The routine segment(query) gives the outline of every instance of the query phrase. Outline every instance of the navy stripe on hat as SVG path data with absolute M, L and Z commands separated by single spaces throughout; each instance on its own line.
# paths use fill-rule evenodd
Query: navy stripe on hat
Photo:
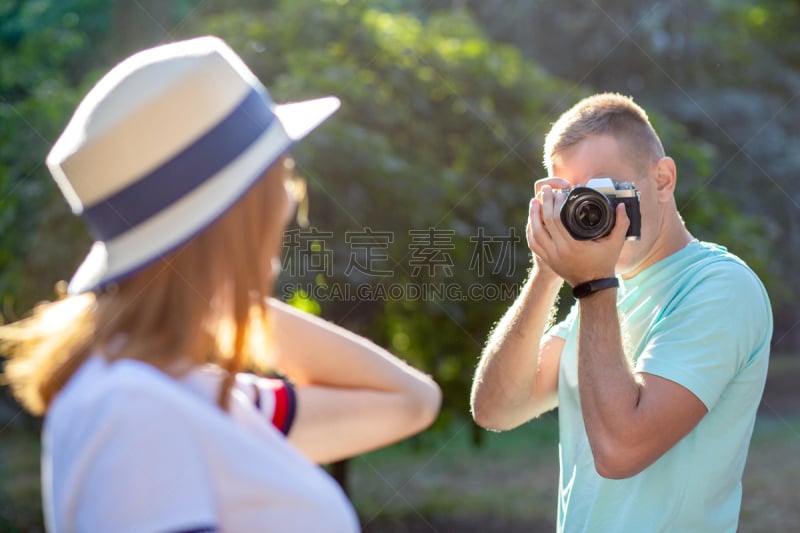
M 214 127 L 177 155 L 134 183 L 84 211 L 83 217 L 96 240 L 108 241 L 143 222 L 182 198 L 216 174 L 240 155 L 270 127 L 275 119 L 269 100 L 260 92 L 253 89 L 231 113 Z

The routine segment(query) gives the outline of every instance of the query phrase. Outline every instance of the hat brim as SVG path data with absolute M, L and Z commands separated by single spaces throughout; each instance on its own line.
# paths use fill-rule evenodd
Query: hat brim
M 340 108 L 340 100 L 332 96 L 299 102 L 276 105 L 274 112 L 282 124 L 289 138 L 294 141 L 299 141 L 328 118 Z

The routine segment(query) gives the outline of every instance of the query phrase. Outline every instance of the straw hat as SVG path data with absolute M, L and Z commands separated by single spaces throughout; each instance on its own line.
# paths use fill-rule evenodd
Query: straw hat
M 282 105 L 273 104 L 266 89 L 230 47 L 216 37 L 203 37 L 159 46 L 135 54 L 112 69 L 88 92 L 46 159 L 48 167 L 74 213 L 83 217 L 96 241 L 69 284 L 68 293 L 75 294 L 96 289 L 126 277 L 181 245 L 222 215 L 286 151 L 339 108 L 339 99 L 330 97 Z

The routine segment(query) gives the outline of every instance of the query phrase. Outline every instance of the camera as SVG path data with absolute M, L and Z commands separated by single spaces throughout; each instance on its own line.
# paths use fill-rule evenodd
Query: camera
M 626 240 L 638 240 L 641 236 L 641 219 L 639 201 L 639 193 L 632 183 L 616 181 L 608 177 L 600 177 L 589 180 L 586 185 L 565 190 L 567 196 L 560 210 L 561 221 L 575 240 L 593 240 L 601 238 L 609 234 L 614 226 L 616 220 L 615 211 L 618 204 L 623 203 L 631 225 L 626 234 Z

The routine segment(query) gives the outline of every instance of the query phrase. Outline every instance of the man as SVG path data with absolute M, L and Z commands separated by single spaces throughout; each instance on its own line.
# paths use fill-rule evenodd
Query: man
M 551 177 L 536 183 L 536 196 L 530 203 L 526 242 L 533 254 L 533 268 L 518 297 L 491 334 L 476 371 L 471 399 L 474 421 L 488 429 L 507 431 L 558 406 L 560 445 L 559 531 L 736 531 L 741 500 L 741 477 L 767 370 L 772 321 L 769 299 L 759 279 L 743 262 L 718 245 L 696 241 L 683 224 L 674 199 L 677 171 L 643 110 L 630 99 L 616 94 L 600 94 L 584 99 L 561 116 L 546 138 L 544 163 Z M 567 190 L 599 176 L 633 184 L 640 194 L 641 236 L 638 240 L 625 239 L 630 224 L 624 203 L 616 206 L 614 227 L 606 236 L 592 240 L 575 240 L 561 220 L 560 211 Z M 564 281 L 578 298 L 566 320 L 547 329 L 551 311 Z

